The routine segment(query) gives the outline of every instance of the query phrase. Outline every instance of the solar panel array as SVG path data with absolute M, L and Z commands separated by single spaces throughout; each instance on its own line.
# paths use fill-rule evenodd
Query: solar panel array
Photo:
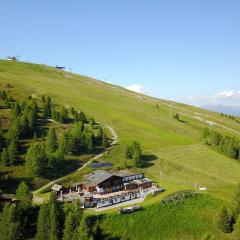
M 91 168 L 95 168 L 104 167 L 112 166 L 113 164 L 109 162 L 102 162 L 100 163 L 95 163 L 90 165 Z

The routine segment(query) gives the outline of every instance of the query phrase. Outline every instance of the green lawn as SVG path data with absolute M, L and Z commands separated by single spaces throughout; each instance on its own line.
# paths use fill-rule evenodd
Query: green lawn
M 102 215 L 92 216 L 93 221 L 95 224 L 99 224 L 102 230 L 100 239 L 108 240 L 113 239 L 130 239 L 139 240 L 143 239 L 154 240 L 176 239 L 181 240 L 200 239 L 206 233 L 213 233 L 216 239 L 234 239 L 231 234 L 224 234 L 219 231 L 217 226 L 218 212 L 222 205 L 221 201 L 205 195 L 201 195 L 190 199 L 188 199 L 183 202 L 163 206 L 157 204 L 147 208 L 142 211 L 131 214 L 123 215 L 119 215 L 117 211 L 109 213 L 108 215 Z

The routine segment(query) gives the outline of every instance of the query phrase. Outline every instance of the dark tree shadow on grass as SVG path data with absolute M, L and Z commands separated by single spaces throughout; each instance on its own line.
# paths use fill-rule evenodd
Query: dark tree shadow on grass
M 94 240 L 121 240 L 121 238 L 120 236 L 116 236 L 114 237 L 110 234 L 103 233 L 100 227 L 100 226 L 99 222 L 103 220 L 106 216 L 106 214 L 100 214 L 102 215 L 94 216 L 89 217 L 89 225 L 91 229 L 92 237 L 93 235 Z
M 181 119 L 177 120 L 182 123 L 187 123 L 189 122 Z
M 10 108 L 4 105 L 1 105 L 0 108 L 0 110 L 10 109 Z
M 15 193 L 16 191 L 16 190 L 21 182 L 24 181 L 28 184 L 31 189 L 33 185 L 32 183 L 32 179 L 27 177 L 18 177 L 18 178 L 11 176 L 5 175 L 7 176 L 2 177 L 1 182 L 1 190 L 5 193 Z M 10 172 L 6 173 L 7 174 Z
M 156 155 L 152 154 L 142 154 L 142 155 L 141 157 L 144 162 L 144 164 L 143 168 L 147 168 L 152 166 L 154 165 L 153 161 L 157 160 L 158 158 Z
M 58 166 L 55 167 L 55 169 L 51 168 L 46 168 L 43 173 L 42 176 L 47 179 L 52 180 L 53 180 L 60 177 L 67 175 L 73 172 L 83 164 L 83 162 L 76 159 L 72 159 L 70 160 L 64 160 L 62 164 Z

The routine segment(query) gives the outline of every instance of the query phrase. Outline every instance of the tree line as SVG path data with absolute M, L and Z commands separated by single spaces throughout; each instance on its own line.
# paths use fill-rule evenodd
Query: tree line
M 79 201 L 72 203 L 61 203 L 57 201 L 55 193 L 51 193 L 50 201 L 41 205 L 40 207 L 31 205 L 32 195 L 28 186 L 24 181 L 19 186 L 16 192 L 16 196 L 17 202 L 13 205 L 8 205 L 2 206 L 2 210 L 0 213 L 0 240 L 22 240 L 32 238 L 36 240 L 75 240 L 79 239 L 84 240 L 89 240 L 93 239 L 88 218 L 84 216 Z
M 12 97 L 9 97 L 5 91 L 0 91 L 0 98 L 4 101 L 9 103 L 8 107 L 11 109 L 11 121 L 8 130 L 2 128 L 0 123 L 0 140 L 1 162 L 2 165 L 9 166 L 16 164 L 17 162 L 19 151 L 19 141 L 28 138 L 32 138 L 33 140 L 29 148 L 24 159 L 26 164 L 26 171 L 28 176 L 34 177 L 43 175 L 46 170 L 53 172 L 63 164 L 64 156 L 66 154 L 76 154 L 93 153 L 95 146 L 102 146 L 106 148 L 109 146 L 108 138 L 100 126 L 94 135 L 93 131 L 95 123 L 93 118 L 87 119 L 86 115 L 82 112 L 78 112 L 73 108 L 69 109 L 74 121 L 73 126 L 69 131 L 63 133 L 59 140 L 54 129 L 49 129 L 46 139 L 45 141 L 43 135 L 41 141 L 37 141 L 38 130 L 37 121 L 40 113 L 37 100 L 29 96 L 27 102 L 14 101 Z M 49 96 L 45 97 L 43 94 L 40 105 L 42 106 L 42 115 L 44 119 L 51 118 L 61 123 L 66 123 L 70 121 L 68 110 L 62 106 L 59 112 Z M 89 122 L 89 126 L 84 126 Z
M 12 96 L 8 96 L 7 92 L 4 90 L 2 91 L 0 91 L 0 99 L 3 100 L 7 108 L 10 108 L 13 101 L 13 100 Z
M 63 133 L 59 139 L 54 128 L 49 128 L 49 130 L 45 141 L 39 142 L 34 141 L 28 149 L 25 158 L 27 175 L 33 177 L 42 176 L 48 172 L 52 174 L 64 164 L 65 154 L 76 154 L 93 153 L 96 145 L 99 139 L 104 144 L 103 140 L 105 139 L 105 134 L 100 129 L 95 136 L 91 131 L 86 128 L 82 122 L 76 122 L 71 129 Z
M 221 116 L 226 117 L 230 119 L 236 121 L 234 122 L 240 123 L 239 117 L 234 116 L 232 115 L 221 113 L 220 114 Z
M 232 233 L 232 231 L 235 238 L 236 236 L 236 239 L 240 239 L 240 184 L 238 184 L 236 192 L 232 202 L 231 208 L 227 208 L 226 206 L 223 206 L 219 215 L 218 224 L 219 229 L 223 232 L 226 233 Z
M 0 143 L 1 159 L 1 163 L 6 166 L 14 165 L 17 161 L 17 157 L 19 145 L 19 140 L 26 138 L 32 138 L 36 131 L 36 127 L 38 108 L 36 100 L 32 99 L 31 102 L 22 102 L 21 105 L 18 101 L 14 101 L 11 97 L 11 100 L 9 106 L 11 110 L 11 119 L 9 127 L 6 133 L 3 129 L 0 123 Z M 7 98 L 3 91 L 0 95 L 1 96 L 7 99 Z
M 236 137 L 232 137 L 227 135 L 224 135 L 214 130 L 208 129 L 210 128 L 205 128 L 203 132 L 203 136 L 206 144 L 213 146 L 215 146 L 223 153 L 227 156 L 234 159 L 240 160 L 240 141 Z
M 92 236 L 88 220 L 83 214 L 79 200 L 74 203 L 65 203 L 63 204 L 56 201 L 56 197 L 53 192 L 51 196 L 49 202 L 41 205 L 38 215 L 36 231 L 35 239 L 38 240 L 49 240 L 47 239 L 54 240 L 75 240 L 79 239 L 84 240 L 89 240 L 93 239 Z

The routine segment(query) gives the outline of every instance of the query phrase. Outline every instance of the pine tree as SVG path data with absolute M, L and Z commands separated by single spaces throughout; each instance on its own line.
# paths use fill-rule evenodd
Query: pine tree
M 95 124 L 94 118 L 90 118 L 89 120 L 89 124 L 91 127 L 92 130 Z
M 87 222 L 87 218 L 85 217 L 83 217 L 77 230 L 77 233 L 78 239 L 85 240 L 89 240 L 89 239 L 91 235 L 89 227 Z
M 48 106 L 47 102 L 45 105 L 44 103 L 43 110 L 43 117 L 45 118 L 49 118 L 51 115 L 51 108 L 49 104 Z
M 73 116 L 75 113 L 75 111 L 73 107 L 71 107 L 70 111 Z
M 217 146 L 220 144 L 221 139 L 221 135 L 215 131 L 212 131 L 210 135 L 211 140 L 211 144 L 213 144 Z
M 236 148 L 235 150 L 234 143 L 231 141 L 229 141 L 227 148 L 227 153 L 226 151 L 227 156 L 232 157 L 230 158 L 235 158 L 236 160 L 237 155 Z
M 131 159 L 132 159 L 135 152 L 137 152 L 138 156 L 140 154 L 141 156 L 141 146 L 139 142 L 135 141 L 134 140 L 131 144 L 126 146 L 125 153 L 126 158 Z
M 180 121 L 180 117 L 178 113 L 177 113 L 173 115 L 173 118 L 179 121 Z
M 49 129 L 46 140 L 46 151 L 48 152 L 52 152 L 56 151 L 57 147 L 58 147 L 57 138 L 56 132 L 54 128 L 49 128 Z
M 240 182 L 237 186 L 235 193 L 235 195 L 233 201 L 233 218 L 236 223 L 236 221 L 237 219 L 240 214 Z
M 6 100 L 7 96 L 7 95 L 5 90 L 4 89 L 1 93 L 1 98 L 2 100 Z
M 47 104 L 51 105 L 52 101 L 50 96 L 47 96 L 47 101 L 46 99 Z
M 63 106 L 60 112 L 60 123 L 66 123 L 68 119 L 68 113 L 67 108 L 66 110 Z
M 65 213 L 67 217 L 66 216 L 65 222 L 65 226 L 64 231 L 63 240 L 67 240 L 69 239 L 74 240 L 78 240 L 79 238 L 77 230 L 79 226 L 83 215 L 80 203 L 80 201 L 77 201 L 76 203 L 69 208 L 65 209 Z
M 18 101 L 13 105 L 12 112 L 15 117 L 16 117 L 20 116 L 21 112 L 21 108 L 19 102 Z
M 56 203 L 53 203 L 50 208 L 49 218 L 50 220 L 50 234 L 49 239 L 52 240 L 59 240 L 61 235 L 60 222 L 60 218 Z
M 2 165 L 7 166 L 9 166 L 10 165 L 9 160 L 8 152 L 6 148 L 3 148 L 3 150 L 1 154 L 1 161 Z
M 107 138 L 105 134 L 103 134 L 102 137 L 102 145 L 104 148 L 108 148 L 109 146 L 108 138 Z
M 72 240 L 75 232 L 74 221 L 74 217 L 72 212 L 70 211 L 67 215 L 64 226 L 63 240 Z
M 85 142 L 85 133 L 83 133 L 84 127 L 83 123 L 81 122 L 77 122 L 75 123 L 74 123 L 73 127 L 70 132 L 70 136 L 69 147 L 71 152 L 79 153 L 82 146 Z
M 88 153 L 92 153 L 93 151 L 93 141 L 92 134 L 88 132 L 85 132 L 84 135 L 84 139 L 83 137 L 84 141 L 84 146 L 86 150 Z
M 70 152 L 69 151 L 69 134 L 67 133 L 63 133 L 60 139 L 59 144 L 59 149 L 64 153 Z
M 3 131 L 0 125 L 0 152 L 1 152 L 4 145 L 5 140 L 4 142 L 4 140 Z M 1 126 L 1 122 L 0 120 L 0 124 Z
M 28 176 L 33 177 L 40 176 L 42 172 L 43 168 L 45 164 L 46 157 L 45 155 L 45 151 L 43 145 L 38 143 L 34 143 L 28 148 L 27 153 L 25 158 L 26 166 L 26 171 Z
M 64 160 L 64 153 L 59 147 L 54 154 L 56 161 L 55 160 L 56 167 L 57 167 L 61 166 Z
M 44 118 L 48 118 L 51 117 L 51 99 L 48 95 L 46 102 L 43 106 L 43 116 Z
M 16 199 L 20 201 L 21 208 L 26 209 L 28 209 L 31 205 L 32 195 L 30 190 L 28 186 L 24 180 L 23 182 L 21 182 L 16 191 Z
M 16 206 L 12 205 L 12 206 L 5 205 L 5 206 L 3 209 L 3 211 L 0 218 L 0 239 L 3 240 L 23 240 L 24 238 L 24 233 L 22 225 L 21 226 L 20 214 L 17 210 Z
M 144 166 L 144 161 L 142 159 L 141 154 L 139 150 L 136 150 L 133 155 L 133 159 L 136 167 L 140 168 Z
M 45 103 L 46 101 L 45 97 L 46 96 L 42 95 L 42 102 Z
M 7 139 L 9 145 L 13 140 L 16 144 L 18 142 L 20 135 L 20 127 L 19 123 L 17 119 L 14 119 L 13 123 L 12 121 L 10 127 L 7 134 Z
M 83 216 L 83 212 L 81 206 L 80 200 L 78 200 L 75 202 L 74 209 L 74 215 L 77 222 L 77 225 L 79 225 L 81 220 Z
M 96 135 L 97 138 L 102 140 L 103 135 L 103 131 L 102 127 L 99 127 Z
M 16 145 L 14 141 L 12 141 L 8 148 L 8 150 L 9 164 L 11 165 L 15 164 L 16 160 L 17 150 Z
M 232 219 L 226 207 L 223 207 L 221 213 L 220 212 L 219 223 L 219 228 L 222 232 L 227 233 L 233 232 L 232 231 Z
M 84 123 L 86 123 L 87 122 L 85 113 L 84 112 L 80 112 L 79 114 L 78 121 L 80 121 Z
M 41 205 L 38 215 L 37 226 L 37 230 L 35 238 L 37 240 L 49 240 L 49 232 L 50 228 L 49 217 L 49 205 L 45 203 Z
M 132 159 L 132 153 L 131 146 L 129 145 L 127 145 L 125 149 L 125 155 L 127 159 Z

